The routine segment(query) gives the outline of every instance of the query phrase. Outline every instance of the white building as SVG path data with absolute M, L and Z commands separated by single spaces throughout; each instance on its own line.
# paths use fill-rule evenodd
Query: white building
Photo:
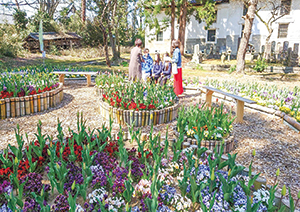
M 216 22 L 212 24 L 208 30 L 205 30 L 205 22 L 200 23 L 193 17 L 191 18 L 189 23 L 187 23 L 185 39 L 185 52 L 192 53 L 195 44 L 200 44 L 200 50 L 209 51 L 212 45 L 215 54 L 219 55 L 221 51 L 231 50 L 233 55 L 237 54 L 238 47 L 244 25 L 244 21 L 242 18 L 246 11 L 244 5 L 236 1 L 223 0 L 223 3 L 216 4 L 217 10 L 217 18 Z M 294 43 L 296 49 L 299 52 L 300 34 L 300 0 L 278 0 L 277 5 L 285 5 L 288 11 L 286 15 L 276 21 L 273 25 L 274 30 L 270 41 L 273 43 L 272 51 L 279 51 L 280 49 L 290 47 L 294 50 Z M 150 30 L 146 27 L 146 36 L 145 43 L 146 47 L 150 49 L 150 53 L 155 51 L 164 52 L 169 51 L 170 47 L 170 37 L 171 29 L 169 26 L 168 28 L 156 35 L 154 34 L 156 29 Z M 249 42 L 254 45 L 256 52 L 261 52 L 268 33 L 266 26 L 256 17 L 255 18 L 252 30 L 252 34 Z M 271 15 L 271 8 L 266 8 L 258 12 L 263 20 L 268 20 Z M 160 20 L 166 19 L 166 17 L 163 12 L 156 17 Z M 175 26 L 175 38 L 177 38 L 178 32 L 178 26 Z M 282 46 L 285 41 L 289 41 L 285 43 L 285 47 Z M 259 8 L 262 5 L 258 5 Z

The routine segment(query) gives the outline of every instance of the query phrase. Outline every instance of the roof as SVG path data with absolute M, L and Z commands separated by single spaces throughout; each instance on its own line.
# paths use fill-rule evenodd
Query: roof
M 53 40 L 65 38 L 74 39 L 81 39 L 81 37 L 75 33 L 70 32 L 66 33 L 49 32 L 44 32 L 43 35 L 43 39 L 46 40 Z M 36 40 L 39 40 L 39 33 L 31 33 L 24 39 L 26 40 L 30 37 Z

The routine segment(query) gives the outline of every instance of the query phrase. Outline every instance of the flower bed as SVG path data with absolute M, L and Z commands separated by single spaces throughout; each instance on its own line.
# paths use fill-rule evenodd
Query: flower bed
M 102 74 L 96 78 L 96 92 L 100 97 L 100 111 L 102 116 L 107 120 L 112 119 L 115 123 L 122 124 L 126 123 L 131 124 L 135 122 L 135 126 L 144 126 L 154 124 L 158 124 L 167 123 L 174 120 L 177 116 L 178 104 L 178 99 L 175 94 L 172 87 L 168 86 L 162 86 L 155 84 L 136 82 L 134 83 L 125 81 L 123 75 L 118 75 Z
M 216 107 L 207 108 L 204 104 L 195 104 L 186 108 L 182 107 L 179 111 L 175 136 L 179 137 L 180 133 L 184 135 L 184 142 L 182 147 L 185 148 L 190 147 L 196 149 L 201 147 L 205 147 L 212 151 L 216 146 L 219 152 L 220 151 L 221 143 L 223 143 L 225 153 L 230 152 L 234 147 L 234 137 L 232 134 L 233 128 L 232 124 L 235 118 L 232 117 L 231 112 L 226 109 L 223 104 Z
M 167 137 L 161 147 L 158 135 L 153 137 L 153 124 L 151 128 L 149 141 L 140 141 L 140 132 L 130 131 L 139 148 L 125 149 L 124 144 L 123 134 L 120 130 L 116 141 L 110 139 L 111 135 L 111 130 L 104 127 L 95 134 L 91 131 L 87 132 L 84 120 L 78 116 L 78 132 L 72 131 L 68 137 L 64 136 L 60 121 L 58 125 L 57 140 L 53 141 L 51 137 L 43 135 L 41 129 L 41 123 L 38 124 L 37 141 L 30 143 L 23 152 L 24 141 L 17 128 L 16 135 L 18 147 L 9 146 L 0 156 L 0 208 L 4 211 L 112 211 L 129 211 L 235 211 L 273 211 L 279 208 L 274 204 L 275 198 L 276 186 L 271 186 L 270 190 L 266 190 L 256 183 L 260 174 L 253 176 L 251 171 L 252 161 L 249 167 L 249 172 L 245 172 L 245 168 L 235 163 L 236 155 L 228 155 L 227 160 L 223 160 L 222 154 L 215 152 L 207 152 L 205 148 L 200 148 L 196 152 L 188 149 L 184 151 L 180 148 L 181 142 L 173 144 L 170 150 Z M 286 195 L 286 189 L 283 188 L 282 197 Z
M 293 92 L 287 88 L 278 89 L 278 87 L 273 85 L 271 86 L 267 84 L 263 85 L 258 83 L 240 83 L 236 81 L 228 81 L 208 80 L 204 83 L 202 83 L 196 78 L 184 81 L 187 87 L 195 88 L 200 87 L 204 84 L 204 85 L 211 86 L 224 91 L 228 92 L 256 101 L 258 105 L 266 106 L 266 107 L 281 111 L 295 118 L 300 123 L 300 87 L 296 86 L 294 87 Z
M 26 71 L 27 72 L 11 73 L 4 73 L 0 75 L 0 118 L 3 119 L 11 117 L 17 117 L 31 114 L 39 112 L 46 110 L 51 107 L 54 107 L 62 101 L 63 97 L 63 85 L 57 82 L 56 77 L 52 74 L 48 72 Z

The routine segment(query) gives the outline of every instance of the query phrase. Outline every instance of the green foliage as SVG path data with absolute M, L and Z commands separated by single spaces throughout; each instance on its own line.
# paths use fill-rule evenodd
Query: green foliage
M 254 68 L 253 69 L 258 72 L 263 72 L 268 66 L 265 60 L 266 59 L 258 59 L 256 62 L 256 64 Z
M 24 11 L 23 11 L 15 9 L 15 13 L 14 11 L 13 17 L 16 29 L 19 31 L 21 30 L 25 30 L 26 28 L 27 22 L 28 24 L 27 13 Z
M 19 32 L 17 31 L 15 26 L 14 25 L 4 24 L 0 24 L 0 56 L 15 57 L 19 54 L 20 54 L 23 48 L 22 45 L 22 41 L 25 37 L 27 33 L 24 31 Z
M 206 23 L 205 30 L 206 30 L 216 21 L 217 15 L 217 11 L 215 6 L 216 2 L 213 0 L 206 0 L 203 6 L 195 7 L 196 13 L 197 11 L 195 18 L 200 22 L 204 21 Z
M 236 71 L 236 65 L 232 66 L 231 66 L 229 71 L 227 72 L 230 74 Z
M 41 19 L 43 22 L 43 32 L 58 32 L 60 31 L 56 22 L 50 17 L 48 13 L 40 11 L 38 11 L 32 18 L 31 16 L 30 26 L 31 24 L 31 29 L 33 32 L 37 32 L 39 31 L 39 27 L 40 21 Z
M 49 52 L 48 53 L 52 55 L 55 55 L 60 56 L 61 54 L 61 53 L 57 47 L 56 46 L 51 44 L 49 47 Z
M 130 64 L 126 61 L 123 61 L 119 64 L 124 67 L 128 67 L 129 65 Z

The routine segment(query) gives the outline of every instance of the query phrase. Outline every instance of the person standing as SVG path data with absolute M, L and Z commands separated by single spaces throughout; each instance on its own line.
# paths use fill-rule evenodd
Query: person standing
M 157 54 L 156 52 L 155 57 L 153 68 L 153 72 L 154 78 L 153 80 L 155 81 L 156 84 L 158 80 L 161 76 L 161 74 L 163 70 L 163 65 L 160 58 L 160 54 L 158 52 Z
M 182 76 L 182 64 L 181 55 L 179 47 L 179 41 L 177 40 L 173 40 L 172 43 L 173 50 L 173 54 L 172 63 L 177 66 L 177 73 L 174 73 L 173 71 L 174 79 L 174 91 L 177 96 L 182 94 L 183 93 Z
M 135 46 L 136 45 L 131 51 L 129 67 L 129 80 L 133 81 L 142 79 L 142 66 L 141 64 L 143 60 L 142 57 L 142 51 L 141 49 L 142 43 L 141 39 L 137 39 L 135 42 Z
M 153 60 L 150 55 L 149 53 L 149 49 L 147 48 L 145 48 L 144 53 L 142 65 L 142 77 L 145 82 L 146 82 L 149 77 L 151 77 L 152 73 L 153 65 Z

